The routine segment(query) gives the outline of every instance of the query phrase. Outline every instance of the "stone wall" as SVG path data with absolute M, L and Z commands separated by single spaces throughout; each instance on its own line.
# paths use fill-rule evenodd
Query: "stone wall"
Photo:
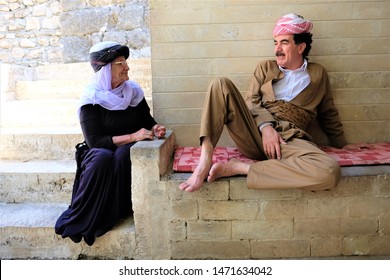
M 62 0 L 0 0 L 0 62 L 25 66 L 35 66 L 56 63 L 70 63 L 87 61 L 89 49 L 94 43 L 105 40 L 113 40 L 131 47 L 131 58 L 139 58 L 150 57 L 149 14 L 149 7 L 148 0 L 74 0 L 70 1 Z
M 131 148 L 132 171 L 132 195 L 137 246 L 135 255 L 137 259 L 304 259 L 360 258 L 365 259 L 383 258 L 389 260 L 390 252 L 390 177 L 385 169 L 376 173 L 376 166 L 360 167 L 342 167 L 343 176 L 338 187 L 327 191 L 310 192 L 298 189 L 274 190 L 248 190 L 244 177 L 223 178 L 211 183 L 206 183 L 201 190 L 191 193 L 180 191 L 178 186 L 189 177 L 189 173 L 170 173 L 172 156 L 176 143 L 176 133 L 169 131 L 165 140 L 147 141 L 140 141 Z

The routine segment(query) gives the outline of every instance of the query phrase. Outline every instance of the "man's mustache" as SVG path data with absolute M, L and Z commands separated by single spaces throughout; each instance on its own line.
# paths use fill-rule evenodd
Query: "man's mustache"
M 281 52 L 277 52 L 276 51 L 275 56 L 279 57 L 280 56 L 285 56 L 285 54 Z

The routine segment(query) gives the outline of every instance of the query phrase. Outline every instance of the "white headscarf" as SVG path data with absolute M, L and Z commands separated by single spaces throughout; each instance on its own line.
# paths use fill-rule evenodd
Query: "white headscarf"
M 81 97 L 78 109 L 78 114 L 80 117 L 80 111 L 81 107 L 87 104 L 97 105 L 97 104 L 108 110 L 124 110 L 130 106 L 133 107 L 137 106 L 142 100 L 144 96 L 144 93 L 140 86 L 134 81 L 126 81 L 118 87 L 114 89 L 111 88 L 111 64 L 109 63 L 102 67 L 99 71 L 95 73 L 91 83 L 87 85 L 83 94 Z

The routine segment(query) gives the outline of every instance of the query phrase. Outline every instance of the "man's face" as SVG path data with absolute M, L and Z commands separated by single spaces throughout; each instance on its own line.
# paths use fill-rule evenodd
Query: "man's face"
M 111 80 L 112 88 L 116 88 L 117 87 L 125 81 L 129 80 L 129 78 L 128 74 L 129 68 L 126 62 L 126 60 L 124 56 L 120 56 L 115 59 L 112 63 L 111 68 Z
M 303 59 L 302 54 L 307 44 L 303 43 L 297 45 L 295 44 L 293 35 L 282 35 L 274 37 L 274 44 L 275 46 L 274 51 L 276 58 L 277 64 L 282 67 L 286 69 L 293 70 L 301 67 L 303 63 Z

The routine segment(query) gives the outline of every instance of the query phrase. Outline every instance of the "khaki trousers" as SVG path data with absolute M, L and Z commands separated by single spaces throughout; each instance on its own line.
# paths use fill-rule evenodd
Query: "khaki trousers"
M 261 135 L 256 123 L 249 110 L 240 92 L 230 80 L 226 78 L 218 78 L 211 83 L 206 95 L 204 106 L 201 119 L 200 135 L 200 139 L 205 136 L 209 136 L 214 147 L 217 144 L 225 124 L 230 135 L 241 153 L 248 157 L 259 161 L 251 165 L 249 171 L 247 178 L 247 184 L 248 188 L 257 189 L 275 189 L 298 188 L 309 190 L 320 190 L 329 189 L 336 186 L 340 179 L 340 168 L 337 162 L 311 142 L 306 140 L 294 137 L 288 139 L 286 144 L 281 144 L 281 149 L 282 157 L 280 160 L 272 159 L 268 160 L 264 154 Z M 281 135 L 285 134 L 290 135 L 290 131 L 282 131 Z M 275 128 L 279 131 L 279 127 Z

